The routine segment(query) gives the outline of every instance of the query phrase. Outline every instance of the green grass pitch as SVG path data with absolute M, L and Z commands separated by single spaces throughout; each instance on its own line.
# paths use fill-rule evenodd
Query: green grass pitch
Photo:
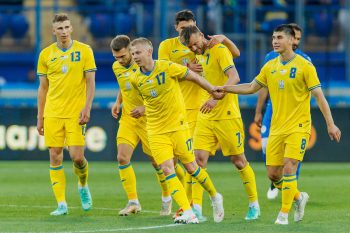
M 210 218 L 207 222 L 196 225 L 173 225 L 171 217 L 159 217 L 160 203 L 160 191 L 152 166 L 148 163 L 132 163 L 137 176 L 139 198 L 143 209 L 142 213 L 127 217 L 118 217 L 118 212 L 126 203 L 126 197 L 119 180 L 116 163 L 110 162 L 90 162 L 89 185 L 94 203 L 94 209 L 85 213 L 81 208 L 77 191 L 77 180 L 72 171 L 72 164 L 68 162 L 64 164 L 67 177 L 67 199 L 69 207 L 69 215 L 54 217 L 48 215 L 56 206 L 49 180 L 48 162 L 31 162 L 27 161 L 15 162 L 2 162 L 0 164 L 0 232 L 139 232 L 275 232 L 350 232 L 350 163 L 303 163 L 299 185 L 300 189 L 309 193 L 310 199 L 306 209 L 304 220 L 300 223 L 293 223 L 293 209 L 291 212 L 288 226 L 278 226 L 273 224 L 280 206 L 280 194 L 277 200 L 267 201 L 266 192 L 269 183 L 266 177 L 265 166 L 261 163 L 251 163 L 256 175 L 262 216 L 259 220 L 252 222 L 247 222 L 243 219 L 247 210 L 248 201 L 237 171 L 228 163 L 209 163 L 208 170 L 218 190 L 224 195 L 225 217 L 223 222 L 218 224 L 214 223 L 211 215 L 212 211 L 207 193 L 204 198 L 204 215 Z M 176 210 L 175 203 L 172 211 Z

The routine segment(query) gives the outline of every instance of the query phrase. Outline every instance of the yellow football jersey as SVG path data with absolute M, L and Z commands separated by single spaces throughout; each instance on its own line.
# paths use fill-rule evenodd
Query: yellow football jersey
M 139 68 L 135 62 L 134 62 L 127 67 L 123 66 L 117 61 L 116 60 L 113 64 L 112 68 L 116 78 L 118 82 L 121 93 L 123 99 L 122 112 L 121 120 L 134 121 L 137 119 L 132 117 L 131 118 L 130 113 L 135 107 L 144 105 L 143 100 L 138 91 L 132 86 L 131 81 L 131 77 L 135 75 L 136 72 Z
M 147 130 L 149 134 L 159 134 L 181 130 L 188 128 L 188 125 L 186 119 L 186 112 L 183 97 L 179 85 L 179 80 L 185 78 L 188 73 L 188 68 L 184 66 L 168 61 L 159 60 L 154 61 L 154 67 L 152 71 L 144 73 L 139 69 L 131 79 L 133 86 L 139 90 L 144 100 L 144 104 L 146 108 Z
M 288 134 L 296 132 L 303 132 L 310 133 L 311 129 L 310 99 L 311 97 L 310 90 L 321 86 L 320 82 L 317 75 L 316 70 L 312 63 L 301 56 L 296 54 L 291 60 L 286 63 L 282 63 L 279 56 L 271 60 L 263 66 L 259 74 L 255 79 L 260 85 L 268 87 L 269 92 L 273 108 L 270 133 L 271 135 Z
M 84 72 L 95 71 L 96 67 L 92 49 L 87 45 L 78 41 L 74 40 L 70 48 L 66 49 L 62 49 L 57 46 L 57 43 L 54 43 L 42 50 L 39 56 L 37 71 L 37 75 L 42 76 L 46 76 L 49 82 L 49 87 L 46 99 L 44 113 L 44 117 L 70 118 L 74 117 L 78 117 L 85 105 L 86 99 L 86 82 L 84 76 Z
M 158 54 L 158 60 L 166 60 L 170 61 L 186 66 L 190 62 L 195 60 L 195 54 L 187 47 L 180 41 L 179 37 L 175 37 L 173 38 L 167 39 L 162 42 L 159 47 Z M 184 99 L 186 109 L 199 109 L 201 105 L 200 97 L 202 90 L 199 86 L 194 83 L 186 80 L 179 83 Z
M 206 49 L 203 55 L 197 55 L 198 62 L 202 65 L 203 69 L 203 77 L 214 86 L 223 86 L 227 82 L 228 78 L 225 73 L 226 70 L 234 66 L 232 54 L 230 52 L 227 47 L 222 44 L 218 44 L 213 47 Z M 223 99 L 218 101 L 216 106 L 212 110 L 211 112 L 206 114 L 200 113 L 200 117 L 207 119 L 214 120 L 240 118 L 241 116 L 238 101 L 238 96 L 235 94 L 228 94 Z M 202 91 L 202 104 L 208 100 L 213 97 L 209 93 Z

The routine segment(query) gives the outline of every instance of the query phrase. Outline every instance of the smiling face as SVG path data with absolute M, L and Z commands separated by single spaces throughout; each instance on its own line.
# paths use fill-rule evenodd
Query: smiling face
M 116 51 L 112 49 L 112 53 L 114 58 L 123 66 L 128 66 L 131 62 L 131 58 L 132 60 L 131 54 L 128 48 L 123 48 L 118 51 Z
M 65 43 L 70 41 L 71 39 L 71 35 L 73 31 L 73 29 L 70 20 L 65 20 L 65 21 L 53 23 L 53 35 L 55 35 L 58 41 L 62 43 Z
M 285 32 L 281 31 L 277 31 L 279 32 L 274 32 L 272 38 L 272 43 L 274 51 L 278 53 L 282 53 L 289 49 L 290 48 L 292 48 L 293 44 L 295 39 L 290 35 L 287 35 Z

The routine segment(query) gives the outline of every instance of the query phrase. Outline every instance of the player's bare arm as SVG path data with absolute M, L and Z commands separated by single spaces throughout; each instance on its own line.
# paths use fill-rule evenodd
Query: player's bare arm
M 44 109 L 46 101 L 47 91 L 48 93 L 49 84 L 48 80 L 46 76 L 39 76 L 40 82 L 38 90 L 38 99 L 37 106 L 38 104 L 37 123 L 37 128 L 39 135 L 44 135 L 44 119 L 43 117 L 44 113 Z
M 111 109 L 111 113 L 113 117 L 117 119 L 118 117 L 119 112 L 120 112 L 122 101 L 122 95 L 120 89 L 118 92 L 117 98 Z
M 201 64 L 198 64 L 196 60 L 192 60 L 194 61 L 189 62 L 187 65 L 188 68 L 193 71 L 199 74 L 199 73 L 203 72 L 203 69 Z
M 317 102 L 318 106 L 322 113 L 325 119 L 327 126 L 328 133 L 330 137 L 331 140 L 336 140 L 334 141 L 339 142 L 341 137 L 341 132 L 338 127 L 334 124 L 334 121 L 331 112 L 330 108 L 327 101 L 324 96 L 322 89 L 319 87 L 314 89 L 311 92 L 312 94 L 315 98 Z
M 255 93 L 263 87 L 254 80 L 250 83 L 246 83 L 237 85 L 226 85 L 222 87 L 218 87 L 214 88 L 214 90 L 219 92 L 222 91 L 229 93 L 240 94 L 246 95 Z
M 93 71 L 89 72 L 85 72 L 86 88 L 86 102 L 85 106 L 81 112 L 80 115 L 79 124 L 83 125 L 87 123 L 89 121 L 90 117 L 90 113 L 95 92 L 95 72 Z
M 266 101 L 268 94 L 268 89 L 265 87 L 259 91 L 259 93 L 256 107 L 254 121 L 259 127 L 261 127 L 262 121 L 262 109 Z
M 233 41 L 232 41 L 224 35 L 214 35 L 212 36 L 208 35 L 209 39 L 210 39 L 208 43 L 208 47 L 211 48 L 217 44 L 220 43 L 224 44 L 230 51 L 234 59 L 240 56 L 240 51 L 236 45 L 235 45 Z

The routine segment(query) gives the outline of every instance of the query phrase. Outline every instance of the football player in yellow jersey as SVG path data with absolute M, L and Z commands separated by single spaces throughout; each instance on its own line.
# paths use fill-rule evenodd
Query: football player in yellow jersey
M 331 139 L 339 142 L 341 137 L 341 132 L 334 123 L 329 106 L 323 94 L 316 70 L 312 63 L 302 57 L 293 51 L 294 31 L 290 25 L 280 25 L 274 30 L 272 38 L 272 44 L 275 52 L 279 53 L 278 57 L 271 60 L 264 65 L 259 74 L 251 83 L 236 85 L 229 85 L 222 87 L 218 87 L 218 90 L 239 94 L 251 94 L 256 92 L 263 87 L 267 87 L 270 94 L 273 107 L 270 135 L 267 145 L 266 158 L 267 172 L 270 179 L 275 185 L 282 190 L 282 206 L 274 224 L 288 225 L 288 216 L 293 200 L 295 200 L 295 206 L 294 221 L 298 222 L 303 219 L 305 207 L 309 197 L 306 192 L 300 192 L 297 188 L 296 170 L 299 162 L 303 160 L 304 155 L 309 139 L 311 128 L 310 99 L 312 94 L 315 98 L 320 109 L 326 121 L 328 133 Z
M 110 45 L 112 53 L 116 60 L 112 68 L 118 82 L 120 90 L 116 101 L 111 110 L 113 117 L 117 118 L 121 108 L 121 104 L 123 104 L 122 113 L 119 123 L 117 138 L 117 143 L 118 151 L 117 158 L 119 165 L 119 173 L 122 184 L 129 200 L 125 208 L 120 211 L 118 215 L 126 216 L 132 213 L 137 213 L 141 211 L 141 206 L 138 199 L 136 185 L 136 176 L 130 161 L 134 150 L 138 143 L 141 141 L 144 153 L 148 155 L 151 160 L 153 165 L 157 172 L 156 173 L 162 189 L 162 208 L 159 215 L 170 215 L 171 209 L 172 201 L 163 172 L 158 165 L 156 165 L 152 158 L 148 143 L 146 128 L 146 118 L 144 112 L 143 100 L 139 93 L 131 84 L 130 78 L 139 68 L 132 58 L 129 50 L 130 38 L 125 35 L 119 35 L 112 40 Z
M 89 189 L 87 184 L 88 174 L 88 163 L 84 156 L 84 151 L 86 123 L 89 121 L 91 108 L 95 89 L 95 75 L 96 67 L 92 49 L 87 45 L 75 40 L 71 39 L 72 28 L 70 20 L 66 14 L 56 14 L 53 20 L 53 34 L 57 37 L 57 42 L 52 44 L 41 51 L 39 58 L 37 72 L 40 79 L 40 85 L 38 91 L 38 104 L 37 127 L 39 134 L 44 136 L 46 145 L 49 149 L 50 157 L 50 177 L 53 190 L 58 206 L 56 210 L 50 213 L 53 215 L 63 215 L 68 214 L 68 210 L 65 196 L 66 182 L 63 166 L 63 147 L 68 145 L 70 156 L 74 165 L 74 171 L 78 178 L 78 189 L 83 209 L 88 210 L 92 208 L 92 201 Z
M 200 74 L 203 70 L 201 65 L 196 62 L 195 54 L 190 50 L 180 41 L 179 36 L 161 41 L 158 52 L 158 60 L 167 60 L 186 66 L 193 71 Z M 191 136 L 193 136 L 198 113 L 201 105 L 201 101 L 200 98 L 202 89 L 199 86 L 192 82 L 186 80 L 179 83 L 185 103 L 187 119 L 189 126 Z M 191 10 L 183 10 L 176 13 L 175 20 L 175 30 L 180 34 L 182 29 L 188 26 L 196 25 L 195 17 Z M 239 56 L 240 52 L 233 42 L 223 35 L 214 35 L 209 42 L 209 47 L 212 47 L 221 42 L 229 48 L 234 58 Z M 190 201 L 192 201 L 192 183 L 190 174 L 187 174 L 185 179 L 182 168 L 177 163 L 175 169 L 177 175 L 184 185 L 186 190 L 187 195 Z M 197 216 L 201 220 L 206 220 L 202 215 L 201 205 L 194 204 L 193 208 Z
M 208 191 L 212 201 L 215 222 L 221 222 L 224 216 L 223 199 L 221 195 L 216 190 L 207 172 L 199 167 L 195 160 L 192 147 L 192 139 L 189 132 L 183 97 L 179 85 L 179 81 L 184 80 L 190 80 L 196 83 L 217 97 L 217 93 L 210 92 L 213 86 L 204 79 L 186 67 L 169 61 L 159 60 L 154 61 L 152 57 L 153 47 L 151 42 L 145 38 L 138 38 L 131 42 L 130 50 L 133 58 L 140 68 L 132 78 L 132 83 L 134 87 L 138 89 L 144 100 L 144 104 L 146 108 L 147 130 L 150 148 L 155 162 L 163 169 L 172 196 L 177 203 L 184 211 L 182 216 L 175 218 L 175 223 L 198 223 L 198 219 L 194 214 L 191 208 L 184 188 L 175 174 L 173 161 L 174 155 L 178 156 L 188 173 Z
M 221 100 L 215 100 L 209 95 L 203 92 L 201 100 L 202 106 L 199 113 L 193 138 L 194 142 L 194 148 L 197 162 L 201 168 L 206 168 L 208 159 L 210 155 L 215 155 L 218 143 L 220 144 L 224 156 L 229 156 L 231 161 L 239 171 L 242 180 L 249 199 L 249 207 L 245 220 L 254 220 L 258 218 L 260 214 L 260 209 L 259 205 L 254 172 L 247 160 L 244 153 L 244 130 L 239 107 L 237 95 L 227 95 Z M 239 77 L 236 69 L 234 65 L 232 55 L 225 45 L 218 44 L 211 48 L 208 47 L 208 41 L 196 26 L 190 26 L 183 29 L 180 35 L 180 39 L 197 55 L 197 59 L 203 68 L 203 77 L 213 85 L 235 84 L 239 82 Z M 193 184 L 193 203 L 197 204 L 201 204 L 202 192 Z

